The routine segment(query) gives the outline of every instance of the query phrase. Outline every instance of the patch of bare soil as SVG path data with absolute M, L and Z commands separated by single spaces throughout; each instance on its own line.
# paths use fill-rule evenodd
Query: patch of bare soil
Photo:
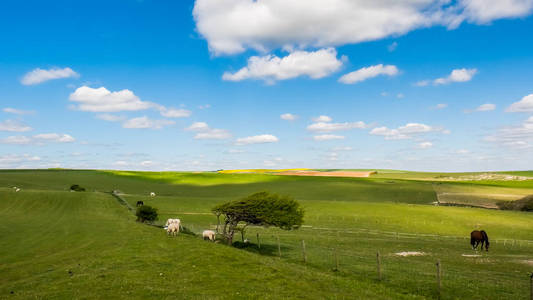
M 337 177 L 355 177 L 357 178 L 368 177 L 371 175 L 376 173 L 375 171 L 369 172 L 342 171 L 321 172 L 319 171 L 288 171 L 284 172 L 276 173 L 276 175 L 281 175 L 304 176 L 314 176 Z
M 427 254 L 423 252 L 413 251 L 403 251 L 405 252 L 399 252 L 394 254 L 397 256 L 405 257 L 412 256 L 423 256 Z

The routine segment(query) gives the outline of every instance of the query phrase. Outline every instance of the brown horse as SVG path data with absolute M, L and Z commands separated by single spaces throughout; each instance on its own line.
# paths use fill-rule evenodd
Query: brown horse
M 489 242 L 488 236 L 484 230 L 478 231 L 479 230 L 475 230 L 471 232 L 471 238 L 470 245 L 471 243 L 473 249 L 476 250 L 480 242 L 481 244 L 481 248 L 482 250 L 484 245 L 487 252 L 488 251 L 490 243 Z

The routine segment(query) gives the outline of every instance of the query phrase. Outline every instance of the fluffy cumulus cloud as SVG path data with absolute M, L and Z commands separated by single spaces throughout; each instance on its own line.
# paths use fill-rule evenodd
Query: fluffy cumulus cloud
M 23 110 L 7 107 L 2 109 L 3 112 L 18 115 L 28 115 L 33 114 L 36 112 L 31 110 Z
M 453 69 L 448 76 L 439 78 L 432 80 L 423 80 L 416 83 L 415 85 L 420 86 L 426 86 L 431 83 L 434 85 L 442 85 L 451 83 L 456 82 L 466 82 L 471 80 L 477 73 L 477 69 L 474 68 L 470 69 L 463 68 L 459 69 Z
M 324 115 L 320 115 L 320 116 L 313 118 L 312 119 L 313 122 L 331 122 L 332 120 L 332 118 L 328 116 Z
M 339 82 L 346 84 L 352 84 L 360 82 L 372 78 L 382 75 L 393 76 L 398 75 L 399 71 L 397 67 L 393 65 L 387 65 L 379 64 L 373 66 L 365 67 L 355 71 L 346 74 L 339 78 Z
M 326 134 L 322 135 L 316 135 L 312 138 L 316 141 L 320 141 L 337 140 L 341 140 L 345 138 L 346 137 L 339 135 Z
M 485 104 L 483 104 L 476 108 L 475 110 L 479 112 L 490 111 L 492 111 L 496 109 L 496 105 L 495 104 L 487 103 Z
M 390 129 L 386 127 L 377 127 L 371 130 L 370 133 L 372 135 L 384 136 L 388 140 L 394 140 L 409 139 L 417 135 L 433 132 L 438 132 L 447 133 L 449 132 L 440 128 L 435 128 L 425 124 L 417 123 L 409 123 L 394 129 Z
M 18 132 L 22 132 L 31 131 L 32 129 L 31 127 L 24 124 L 18 121 L 14 120 L 6 120 L 1 122 L 0 123 L 0 131 Z
M 508 112 L 533 112 L 533 94 L 528 94 L 530 95 L 525 96 L 519 101 L 512 104 L 505 110 Z
M 72 78 L 70 77 L 78 78 L 79 74 L 70 68 L 67 67 L 62 69 L 60 68 L 53 68 L 48 70 L 37 68 L 25 74 L 21 81 L 22 85 L 34 85 L 42 83 L 50 80 L 66 78 Z
M 92 88 L 87 86 L 83 86 L 78 88 L 69 96 L 69 100 L 78 104 L 74 107 L 79 110 L 84 111 L 104 113 L 126 111 L 137 111 L 149 109 L 154 109 L 160 112 L 161 115 L 168 118 L 178 118 L 189 117 L 192 113 L 188 110 L 182 109 L 168 108 L 162 105 L 152 102 L 142 100 L 130 90 L 126 89 L 118 91 L 110 91 L 104 87 L 96 88 Z M 112 121 L 113 118 L 109 115 L 101 114 L 102 119 Z
M 253 56 L 248 59 L 248 65 L 234 73 L 226 72 L 222 75 L 223 80 L 234 81 L 241 81 L 247 79 L 259 79 L 264 80 L 270 83 L 280 80 L 284 80 L 303 76 L 307 76 L 313 79 L 318 79 L 327 76 L 336 71 L 343 65 L 342 61 L 338 59 L 336 50 L 331 48 L 317 50 L 313 52 L 301 51 L 295 51 L 281 58 L 274 55 L 258 56 Z
M 196 122 L 191 125 L 184 130 L 196 132 L 194 139 L 201 140 L 219 140 L 228 139 L 232 137 L 231 133 L 227 130 L 223 129 L 211 128 L 207 123 L 203 122 Z
M 0 143 L 6 144 L 19 145 L 34 144 L 41 145 L 49 143 L 70 143 L 76 141 L 72 136 L 68 134 L 48 133 L 42 133 L 44 134 L 39 134 L 31 136 L 10 136 L 6 138 L 0 140 Z
M 198 32 L 207 40 L 210 51 L 216 55 L 236 54 L 252 49 L 264 52 L 279 48 L 288 49 L 301 49 L 309 47 L 329 47 L 375 40 L 391 36 L 398 36 L 413 30 L 437 25 L 446 26 L 451 29 L 458 27 L 463 22 L 486 24 L 496 19 L 520 17 L 530 14 L 533 8 L 533 0 L 462 0 L 452 1 L 428 0 L 406 1 L 387 0 L 381 1 L 353 0 L 336 0 L 332 3 L 319 0 L 295 0 L 289 1 L 271 0 L 196 0 L 193 10 L 193 14 Z
M 279 140 L 276 136 L 269 134 L 262 134 L 264 135 L 259 135 L 241 138 L 236 139 L 236 145 L 244 145 L 255 144 L 274 143 L 279 141 Z
M 96 115 L 96 118 L 102 120 L 108 121 L 111 122 L 115 122 L 124 121 L 126 117 L 117 115 L 104 113 L 105 114 L 100 114 Z
M 130 111 L 134 111 L 143 110 L 154 107 L 154 103 L 143 101 L 131 91 L 127 89 L 113 92 L 104 87 L 96 88 L 92 88 L 87 86 L 83 86 L 78 88 L 69 96 L 69 100 L 77 103 L 77 109 L 84 111 L 97 112 L 107 112 Z
M 281 115 L 280 114 L 280 119 L 288 121 L 293 121 L 297 119 L 298 117 L 299 116 L 290 113 L 286 113 Z
M 321 132 L 325 133 L 327 132 L 347 130 L 354 129 L 361 129 L 368 128 L 368 125 L 361 121 L 355 122 L 332 123 L 332 119 L 331 117 L 323 115 L 312 119 L 315 122 L 307 126 L 307 130 L 314 132 Z M 334 136 L 329 136 L 332 137 Z
M 524 149 L 533 148 L 533 116 L 531 116 L 520 124 L 521 125 L 504 127 L 499 129 L 493 134 L 485 138 L 486 141 L 494 143 L 505 147 L 517 149 Z
M 146 116 L 142 116 L 142 117 L 133 118 L 125 121 L 122 125 L 123 128 L 132 129 L 161 129 L 164 127 L 175 124 L 175 122 L 171 120 L 167 120 L 163 119 L 159 120 L 155 120 L 151 119 Z

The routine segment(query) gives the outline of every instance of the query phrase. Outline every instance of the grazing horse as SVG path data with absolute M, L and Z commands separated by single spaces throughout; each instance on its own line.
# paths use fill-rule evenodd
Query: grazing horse
M 471 243 L 473 249 L 476 250 L 480 242 L 481 244 L 481 248 L 482 250 L 484 245 L 487 252 L 488 250 L 490 245 L 487 233 L 483 230 L 479 231 L 475 230 L 471 232 L 471 238 L 470 245 Z
M 143 206 L 144 204 L 144 202 L 142 201 L 137 201 L 136 204 L 137 208 L 139 206 Z

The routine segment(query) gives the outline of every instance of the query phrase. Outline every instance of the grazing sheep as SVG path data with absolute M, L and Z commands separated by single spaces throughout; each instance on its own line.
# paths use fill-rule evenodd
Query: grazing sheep
M 250 240 L 248 239 L 244 239 L 244 243 L 247 244 L 251 243 L 250 242 Z
M 181 222 L 180 219 L 168 219 L 166 222 L 165 227 L 167 231 L 167 233 L 173 233 L 178 234 L 181 226 Z
M 167 230 L 167 234 L 175 236 L 176 235 L 179 233 L 179 223 L 172 223 L 168 225 Z
M 20 188 L 16 188 L 15 191 L 15 192 L 19 192 L 21 189 Z
M 209 239 L 207 240 L 214 241 L 215 241 L 216 233 L 214 231 L 210 230 L 204 230 L 202 234 L 204 240 Z
M 150 197 L 154 197 L 157 195 L 153 192 L 151 192 L 150 195 Z

